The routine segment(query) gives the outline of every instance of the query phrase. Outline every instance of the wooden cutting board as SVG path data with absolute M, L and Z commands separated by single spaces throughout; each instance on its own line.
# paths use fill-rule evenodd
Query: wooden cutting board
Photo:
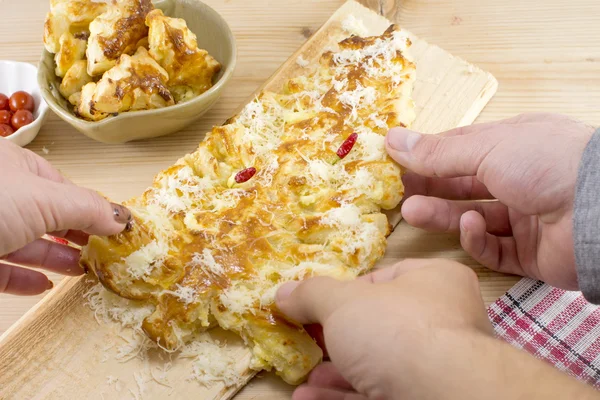
M 255 373 L 247 369 L 250 354 L 240 341 L 222 332 L 214 335 L 226 337 L 228 345 L 236 355 L 238 369 L 245 379 L 239 386 L 227 388 L 221 383 L 207 388 L 187 379 L 190 374 L 191 364 L 185 360 L 177 359 L 166 375 L 158 379 L 151 373 L 141 373 L 145 371 L 157 371 L 164 363 L 157 355 L 144 362 L 136 358 L 122 364 L 111 357 L 106 358 L 107 346 L 119 333 L 114 326 L 98 324 L 92 312 L 84 303 L 83 295 L 91 285 L 83 278 L 69 278 L 63 280 L 55 289 L 0 337 L 0 398 L 29 399 L 95 399 L 130 398 L 161 399 L 165 398 L 230 399 Z M 416 37 L 412 37 L 411 55 L 417 65 L 417 80 L 414 93 L 417 117 L 413 128 L 426 133 L 434 133 L 473 122 L 497 89 L 497 81 L 488 73 Z M 389 20 L 351 1 L 342 6 L 260 89 L 278 90 L 284 80 L 304 72 L 296 62 L 299 55 L 308 60 L 317 60 L 322 49 L 345 36 L 340 27 L 342 21 L 351 14 L 362 20 L 370 34 L 379 34 L 389 26 Z M 138 383 L 133 372 L 138 372 Z

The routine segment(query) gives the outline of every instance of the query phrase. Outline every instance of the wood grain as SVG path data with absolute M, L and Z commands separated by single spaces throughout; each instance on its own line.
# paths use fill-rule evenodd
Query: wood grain
M 420 37 L 491 72 L 500 81 L 499 92 L 478 118 L 481 122 L 505 118 L 522 112 L 541 111 L 566 113 L 596 125 L 600 125 L 600 73 L 600 16 L 596 0 L 548 0 L 542 3 L 532 0 L 404 0 L 383 2 L 394 6 L 391 12 L 399 23 Z M 135 195 L 145 187 L 155 172 L 176 160 L 183 152 L 193 150 L 203 132 L 221 122 L 310 36 L 343 1 L 339 0 L 272 1 L 268 0 L 206 0 L 209 4 L 225 17 L 237 37 L 239 62 L 234 78 L 215 108 L 202 120 L 180 133 L 155 140 L 122 146 L 106 146 L 89 140 L 52 115 L 30 148 L 47 159 L 80 184 L 99 189 L 119 200 Z M 391 264 L 404 257 L 449 257 L 474 267 L 480 278 L 483 295 L 488 304 L 516 282 L 516 278 L 495 273 L 480 267 L 463 252 L 456 237 L 443 234 L 430 235 L 401 224 L 391 237 L 384 263 Z M 0 58 L 36 62 L 42 49 L 41 40 L 43 18 L 48 9 L 47 0 L 0 0 L 1 13 L 0 36 Z M 292 389 L 267 373 L 262 379 L 255 379 L 239 393 L 237 399 L 289 399 Z M 0 294 L 0 332 L 5 330 L 42 297 L 14 297 Z M 378 11 L 379 1 L 367 3 Z M 46 155 L 41 150 L 45 147 L 51 151 Z M 60 278 L 53 274 L 55 283 Z

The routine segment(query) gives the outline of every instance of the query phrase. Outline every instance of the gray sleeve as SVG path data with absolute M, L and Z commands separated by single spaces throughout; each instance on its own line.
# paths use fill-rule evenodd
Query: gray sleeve
M 575 194 L 573 226 L 574 247 L 579 286 L 585 298 L 591 303 L 600 304 L 600 128 L 593 135 L 585 149 L 580 163 Z

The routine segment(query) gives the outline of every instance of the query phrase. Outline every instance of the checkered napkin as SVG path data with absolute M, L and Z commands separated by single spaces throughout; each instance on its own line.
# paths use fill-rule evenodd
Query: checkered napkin
M 539 358 L 547 361 L 559 369 L 600 389 L 600 307 L 589 304 L 579 292 L 570 292 L 554 288 L 541 282 L 529 279 L 523 279 L 487 309 L 497 335 L 514 346 L 525 350 Z

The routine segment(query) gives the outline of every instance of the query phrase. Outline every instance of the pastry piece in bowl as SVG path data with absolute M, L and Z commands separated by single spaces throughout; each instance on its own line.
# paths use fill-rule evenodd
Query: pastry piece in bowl
M 87 74 L 87 64 L 86 60 L 79 60 L 72 65 L 66 73 L 61 82 L 59 89 L 59 91 L 63 97 L 67 99 L 74 106 L 79 103 L 80 93 L 84 85 L 93 81 L 92 77 Z
M 220 71 L 221 65 L 206 50 L 198 48 L 196 36 L 187 26 L 185 19 L 166 17 L 161 10 L 155 9 L 146 16 L 146 23 L 149 28 L 148 38 L 150 54 L 167 72 L 169 76 L 168 86 L 177 103 L 191 99 L 208 90 L 212 85 L 213 78 Z
M 89 24 L 98 16 L 106 11 L 112 2 L 111 0 L 102 1 L 86 0 L 51 0 L 50 5 L 50 11 L 47 15 L 44 28 L 44 35 L 43 40 L 46 50 L 51 53 L 55 54 L 60 51 L 61 43 L 61 37 L 66 33 L 70 33 L 78 37 L 86 35 L 89 28 Z
M 166 71 L 153 59 L 149 56 L 148 52 L 144 47 L 140 47 L 133 56 L 123 54 L 116 65 L 106 72 L 97 83 L 91 82 L 83 86 L 77 111 L 81 117 L 93 121 L 97 121 L 105 118 L 109 115 L 129 111 L 153 109 L 174 105 L 174 99 L 167 87 L 169 77 Z
M 136 51 L 137 43 L 147 35 L 148 29 L 145 24 L 146 15 L 153 9 L 151 0 L 114 0 L 114 4 L 103 13 L 93 20 L 89 26 L 90 34 L 86 53 L 88 61 L 88 74 L 92 76 L 100 75 L 107 71 L 115 65 L 122 54 L 132 54 Z
M 87 35 L 83 33 L 76 36 L 69 32 L 65 32 L 60 38 L 59 43 L 59 51 L 56 53 L 55 58 L 56 67 L 55 72 L 57 77 L 63 78 L 67 72 L 77 61 L 84 60 L 87 44 Z

